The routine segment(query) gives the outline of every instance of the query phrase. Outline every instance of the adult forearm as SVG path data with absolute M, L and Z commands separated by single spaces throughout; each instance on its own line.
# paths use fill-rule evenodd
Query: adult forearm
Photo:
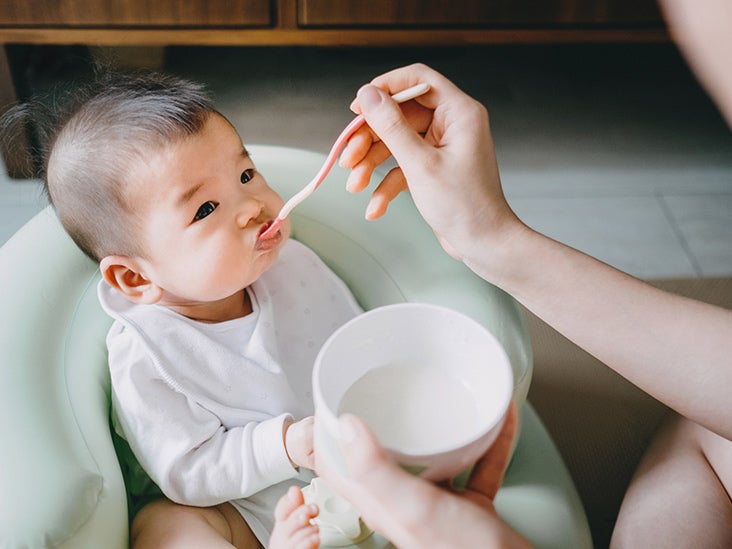
M 489 264 L 480 258 L 466 262 L 480 275 L 495 283 L 511 294 L 535 314 L 568 338 L 648 393 L 683 414 L 727 438 L 732 438 L 732 420 L 726 412 L 726 403 L 732 388 L 732 312 L 659 290 L 580 252 L 524 227 L 512 236 Z

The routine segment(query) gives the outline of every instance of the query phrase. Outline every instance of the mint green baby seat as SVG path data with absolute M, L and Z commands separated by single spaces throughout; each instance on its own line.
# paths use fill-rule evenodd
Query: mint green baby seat
M 96 301 L 97 266 L 80 252 L 65 233 L 49 207 L 26 224 L 0 250 L 0 421 L 2 440 L 0 455 L 0 548 L 46 547 L 112 549 L 128 547 L 128 515 L 125 482 L 112 440 L 109 421 L 110 397 L 105 338 L 111 322 Z M 421 301 L 448 306 L 468 314 L 484 324 L 505 346 L 515 374 L 515 401 L 520 405 L 522 426 L 513 458 L 496 502 L 498 513 L 537 547 L 563 549 L 592 547 L 588 525 L 575 487 L 551 439 L 526 399 L 532 372 L 531 348 L 518 306 L 511 297 L 482 280 L 444 253 L 406 193 L 397 198 L 385 218 L 372 223 L 362 219 L 368 196 L 350 196 L 344 191 L 345 170 L 335 169 L 315 195 L 293 212 L 293 237 L 310 246 L 347 283 L 365 310 L 394 302 Z M 300 189 L 321 166 L 324 155 L 295 149 L 267 146 L 250 146 L 253 160 L 270 184 L 286 199 Z

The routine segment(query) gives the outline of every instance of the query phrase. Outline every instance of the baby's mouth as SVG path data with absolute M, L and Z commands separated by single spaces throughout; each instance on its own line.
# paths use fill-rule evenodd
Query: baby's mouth
M 272 220 L 263 224 L 260 228 L 258 232 L 257 237 L 259 239 L 261 239 L 262 234 L 273 224 Z
M 284 218 L 277 217 L 275 220 L 267 222 L 260 230 L 258 237 L 259 241 L 264 241 L 276 238 L 280 233 L 280 229 L 284 222 Z
M 283 238 L 282 234 L 274 221 L 268 221 L 260 227 L 255 245 L 255 250 L 262 251 L 271 250 L 277 248 L 281 243 Z M 265 234 L 269 229 L 271 234 Z

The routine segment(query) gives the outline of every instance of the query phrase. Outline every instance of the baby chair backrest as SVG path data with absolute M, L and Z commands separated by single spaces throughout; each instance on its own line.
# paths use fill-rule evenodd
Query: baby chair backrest
M 63 230 L 51 210 L 46 208 L 0 249 L 0 288 L 2 292 L 0 347 L 0 386 L 5 391 L 0 401 L 0 422 L 3 441 L 0 475 L 0 540 L 9 547 L 55 546 L 82 532 L 92 517 L 125 510 L 123 483 L 110 440 L 108 423 L 109 395 L 105 334 L 111 322 L 101 310 L 96 299 L 97 266 L 80 252 Z M 114 530 L 116 520 L 109 523 L 111 540 L 125 533 Z

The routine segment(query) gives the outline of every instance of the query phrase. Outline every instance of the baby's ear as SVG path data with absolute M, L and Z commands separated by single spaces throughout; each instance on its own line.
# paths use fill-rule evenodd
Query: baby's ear
M 160 300 L 163 292 L 161 288 L 142 274 L 138 262 L 126 256 L 105 256 L 100 263 L 100 272 L 107 283 L 133 302 L 145 304 L 154 304 Z

